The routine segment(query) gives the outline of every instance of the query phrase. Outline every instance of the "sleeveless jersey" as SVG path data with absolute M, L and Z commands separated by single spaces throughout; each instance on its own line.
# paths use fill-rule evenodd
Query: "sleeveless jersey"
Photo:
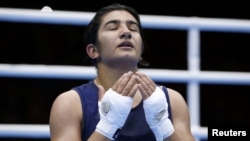
M 100 116 L 98 110 L 98 88 L 94 83 L 94 81 L 89 81 L 88 83 L 72 88 L 79 94 L 81 101 L 83 112 L 83 118 L 84 116 L 82 123 L 83 127 L 82 132 L 82 141 L 86 141 L 95 130 L 96 126 L 100 119 Z M 155 137 L 153 133 L 147 123 L 145 117 L 143 106 L 143 102 L 141 100 L 140 104 L 133 108 L 132 108 L 130 113 L 122 129 L 120 130 L 119 135 L 116 140 L 117 141 L 155 141 Z M 164 90 L 166 97 L 168 103 L 169 103 L 169 98 L 168 93 L 165 87 L 164 86 Z M 170 103 L 168 107 L 168 109 L 170 120 L 172 120 Z

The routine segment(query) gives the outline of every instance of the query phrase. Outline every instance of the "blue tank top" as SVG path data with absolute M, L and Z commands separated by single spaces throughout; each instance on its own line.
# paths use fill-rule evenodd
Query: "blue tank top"
M 73 88 L 79 95 L 81 100 L 84 120 L 82 122 L 83 126 L 82 133 L 82 141 L 87 141 L 91 134 L 95 131 L 97 123 L 99 122 L 100 118 L 98 110 L 98 88 L 94 83 L 94 81 L 90 81 L 87 83 Z M 143 107 L 143 103 L 141 100 L 140 104 L 132 109 L 123 127 L 120 131 L 119 135 L 116 141 L 155 141 L 155 138 L 153 133 L 149 127 L 146 121 L 144 112 Z M 168 93 L 165 87 L 164 86 L 164 90 L 168 104 L 169 102 L 169 98 Z M 168 107 L 169 112 L 170 120 L 172 120 L 171 109 L 170 104 Z

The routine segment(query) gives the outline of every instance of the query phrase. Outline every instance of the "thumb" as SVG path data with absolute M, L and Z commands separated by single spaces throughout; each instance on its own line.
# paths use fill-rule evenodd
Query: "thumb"
M 99 92 L 98 92 L 100 100 L 101 100 L 105 93 L 105 89 L 102 87 L 104 86 L 98 85 L 97 86 L 99 90 Z

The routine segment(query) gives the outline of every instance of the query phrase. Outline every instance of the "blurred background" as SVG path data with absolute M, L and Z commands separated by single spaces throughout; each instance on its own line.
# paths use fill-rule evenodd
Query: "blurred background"
M 0 21 L 0 64 L 33 64 L 56 65 L 90 66 L 92 64 L 86 60 L 85 49 L 82 36 L 85 26 L 67 25 L 53 25 L 49 24 L 6 22 Z M 52 0 L 0 0 L 0 7 L 16 8 L 40 9 L 45 5 L 50 6 L 53 10 L 57 10 L 91 12 L 95 12 L 102 7 L 112 3 L 119 3 L 128 5 L 133 7 L 137 10 L 139 14 L 190 17 L 245 19 L 250 20 L 250 10 L 247 4 L 242 2 L 238 2 L 196 1 L 145 1 L 133 0 L 135 1 L 109 0 L 102 1 L 92 0 L 81 1 L 75 0 L 66 1 Z M 77 85 L 87 82 L 89 80 L 27 78 L 5 77 L 0 77 L 0 123 L 48 124 L 50 109 L 55 97 L 61 93 Z M 232 85 L 200 84 L 200 108 L 201 126 L 209 126 L 210 124 L 231 125 L 250 125 L 249 102 L 250 86 Z M 250 34 L 238 33 L 208 32 L 201 32 L 201 70 L 237 72 L 250 72 L 249 60 Z M 145 29 L 144 32 L 146 39 L 146 47 L 144 59 L 151 64 L 148 68 L 187 70 L 187 32 L 183 30 L 169 30 Z M 163 84 L 180 92 L 186 100 L 186 83 L 163 83 Z M 0 140 L 12 141 L 17 140 L 42 140 L 46 141 L 50 139 L 4 139 L 0 138 Z

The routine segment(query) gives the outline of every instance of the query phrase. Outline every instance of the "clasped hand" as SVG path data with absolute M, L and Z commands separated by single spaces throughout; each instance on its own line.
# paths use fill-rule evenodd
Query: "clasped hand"
M 124 96 L 134 97 L 135 94 L 138 89 L 139 89 L 141 94 L 144 100 L 145 99 L 146 99 L 155 91 L 156 85 L 149 77 L 142 73 L 138 72 L 134 74 L 135 73 L 129 72 L 121 76 L 113 86 L 112 89 L 119 94 L 123 95 Z
M 143 106 L 145 112 L 145 116 L 146 120 L 149 125 L 155 136 L 157 141 L 161 141 L 165 138 L 171 135 L 174 131 L 173 126 L 168 117 L 168 104 L 166 100 L 164 92 L 158 87 L 156 85 L 149 77 L 142 73 L 138 72 L 136 73 L 128 72 L 121 76 L 115 83 L 112 88 L 106 91 L 99 104 L 100 121 L 97 125 L 97 131 L 110 139 L 116 139 L 117 135 L 117 131 L 122 128 L 128 116 L 132 106 L 133 102 L 133 98 L 137 91 L 139 90 L 142 97 L 144 101 Z

